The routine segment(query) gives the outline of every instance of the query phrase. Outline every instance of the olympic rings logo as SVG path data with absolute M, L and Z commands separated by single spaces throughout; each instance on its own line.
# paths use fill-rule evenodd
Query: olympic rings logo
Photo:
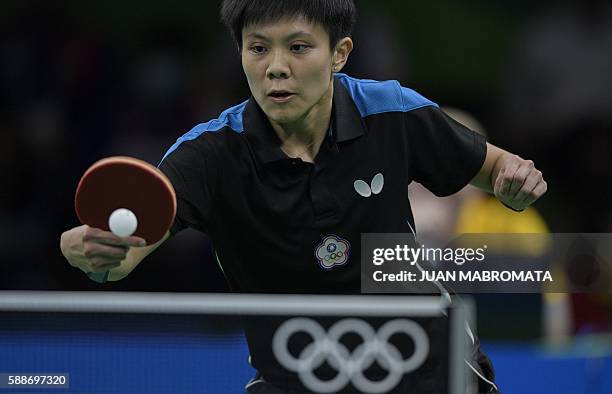
M 341 259 L 344 255 L 343 251 L 340 250 L 336 251 L 337 247 L 335 243 L 331 243 L 329 244 L 328 244 L 326 249 L 329 254 L 324 255 L 324 260 L 326 261 L 330 261 L 334 262 L 338 259 Z
M 289 370 L 297 373 L 305 387 L 315 392 L 330 393 L 343 389 L 350 381 L 359 391 L 371 393 L 383 393 L 391 390 L 401 381 L 403 374 L 416 370 L 425 361 L 429 352 L 429 340 L 423 328 L 413 321 L 406 319 L 397 319 L 387 322 L 376 331 L 364 320 L 349 318 L 338 321 L 326 332 L 320 324 L 310 318 L 293 318 L 283 323 L 277 330 L 274 336 L 272 345 L 274 354 L 280 364 Z M 389 338 L 396 334 L 406 334 L 414 341 L 414 353 L 405 360 L 401 353 L 393 344 L 389 343 Z M 304 332 L 314 340 L 304 348 L 296 359 L 287 348 L 289 339 L 298 332 Z M 375 361 L 389 373 L 382 381 L 372 381 L 363 374 Z M 313 372 L 325 362 L 339 372 L 333 379 L 325 381 L 318 378 Z M 361 336 L 362 342 L 351 352 L 339 340 L 349 332 Z
M 317 246 L 315 249 L 315 256 L 321 267 L 326 270 L 329 270 L 337 266 L 341 266 L 347 263 L 350 251 L 350 245 L 348 241 L 337 236 L 333 235 L 327 235 Z

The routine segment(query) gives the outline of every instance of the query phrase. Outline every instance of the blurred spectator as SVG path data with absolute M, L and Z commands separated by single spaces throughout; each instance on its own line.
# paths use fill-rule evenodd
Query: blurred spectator
M 469 185 L 453 196 L 438 198 L 417 183 L 410 184 L 409 192 L 417 229 L 420 233 L 433 234 L 442 239 L 453 234 L 476 233 L 548 233 L 549 229 L 544 220 L 533 206 L 520 213 L 515 212 L 505 207 L 495 198 Z M 479 316 L 487 316 L 479 321 L 479 331 L 486 336 L 496 335 L 493 331 L 506 338 L 524 338 L 537 336 L 538 328 L 541 324 L 549 338 L 566 338 L 570 331 L 568 309 L 568 297 L 561 295 L 552 298 L 548 295 L 528 294 L 517 295 L 505 294 L 477 294 L 476 299 L 478 304 Z M 476 132 L 486 136 L 483 126 L 477 119 L 465 111 L 456 108 L 442 107 L 443 111 L 455 120 Z M 535 257 L 544 253 L 536 244 L 530 244 L 531 249 L 514 248 L 512 253 L 527 257 Z M 490 250 L 491 253 L 507 254 L 507 250 Z M 495 321 L 496 329 L 490 327 L 490 321 Z M 505 304 L 506 308 L 499 309 L 499 304 Z M 520 315 L 520 324 L 516 319 Z

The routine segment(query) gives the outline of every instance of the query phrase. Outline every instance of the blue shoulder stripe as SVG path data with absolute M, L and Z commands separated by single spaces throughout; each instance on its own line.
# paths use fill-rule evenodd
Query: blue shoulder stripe
M 208 132 L 215 132 L 227 126 L 237 133 L 243 132 L 243 122 L 242 115 L 247 104 L 248 99 L 240 104 L 227 109 L 220 114 L 218 118 L 197 125 L 178 139 L 167 151 L 160 162 L 160 166 L 162 161 L 175 150 L 185 141 L 194 140 L 202 134 Z
M 335 75 L 347 89 L 351 97 L 355 103 L 362 117 L 380 113 L 391 112 L 406 112 L 427 106 L 431 106 L 438 107 L 438 105 L 422 96 L 414 90 L 402 87 L 397 80 L 382 81 L 378 81 L 366 79 L 357 79 L 341 73 Z

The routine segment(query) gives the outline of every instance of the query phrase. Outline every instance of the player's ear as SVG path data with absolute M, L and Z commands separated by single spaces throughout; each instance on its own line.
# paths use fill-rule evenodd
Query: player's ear
M 345 37 L 338 41 L 338 42 L 335 46 L 332 59 L 332 68 L 333 72 L 339 72 L 343 68 L 347 61 L 349 55 L 353 48 L 353 43 L 351 37 Z

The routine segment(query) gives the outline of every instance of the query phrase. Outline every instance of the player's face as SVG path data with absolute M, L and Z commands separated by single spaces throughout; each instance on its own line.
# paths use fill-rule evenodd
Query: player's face
M 330 48 L 329 37 L 324 28 L 318 24 L 313 24 L 300 18 L 296 19 L 287 19 L 271 23 L 247 26 L 243 30 L 243 47 L 241 55 L 243 67 L 252 95 L 270 120 L 279 124 L 292 124 L 331 110 L 331 99 L 333 91 L 332 66 L 334 56 Z

